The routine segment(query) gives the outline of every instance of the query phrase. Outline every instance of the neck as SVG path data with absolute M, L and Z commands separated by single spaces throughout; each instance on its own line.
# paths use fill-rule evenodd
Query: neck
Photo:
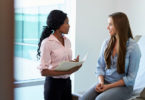
M 63 32 L 57 32 L 57 30 L 54 34 L 55 37 L 60 41 L 63 46 L 64 46 L 64 39 L 62 33 Z
M 61 38 L 63 38 L 63 36 L 61 32 L 57 31 L 55 31 L 54 34 L 54 36 L 60 39 Z
M 115 45 L 118 45 L 119 41 L 119 39 L 118 35 L 115 35 L 116 41 Z
M 118 54 L 119 48 L 119 42 L 117 38 L 116 41 L 114 48 L 117 52 Z

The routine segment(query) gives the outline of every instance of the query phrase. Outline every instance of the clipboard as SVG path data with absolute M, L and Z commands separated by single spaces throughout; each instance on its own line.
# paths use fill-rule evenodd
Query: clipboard
M 86 54 L 81 61 L 77 62 L 65 61 L 60 63 L 54 70 L 59 71 L 66 71 L 74 67 L 80 66 L 80 65 L 84 63 L 87 58 L 87 55 L 89 54 Z

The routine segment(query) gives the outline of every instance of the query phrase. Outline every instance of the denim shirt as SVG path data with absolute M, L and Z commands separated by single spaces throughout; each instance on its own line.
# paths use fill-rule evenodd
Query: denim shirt
M 102 46 L 100 54 L 98 60 L 96 74 L 97 76 L 102 75 L 103 75 L 105 80 L 110 83 L 113 83 L 122 79 L 123 79 L 126 86 L 133 86 L 134 84 L 137 73 L 139 67 L 140 57 L 141 59 L 141 54 L 138 44 L 133 39 L 129 38 L 126 44 L 127 48 L 126 49 L 125 66 L 125 73 L 123 74 L 119 74 L 117 71 L 117 59 L 118 55 L 116 54 L 113 58 L 111 55 L 111 65 L 109 70 L 108 68 L 107 70 L 104 56 L 104 52 L 107 47 L 107 45 L 109 41 L 109 39 L 105 40 Z

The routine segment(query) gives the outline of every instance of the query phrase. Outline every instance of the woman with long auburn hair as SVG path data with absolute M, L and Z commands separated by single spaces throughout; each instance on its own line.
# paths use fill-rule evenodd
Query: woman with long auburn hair
M 127 15 L 121 12 L 117 12 L 110 15 L 109 14 L 108 22 L 108 26 L 107 28 L 110 34 L 110 35 L 109 39 L 105 40 L 102 46 L 99 58 L 98 59 L 96 74 L 98 76 L 98 80 L 96 84 L 83 95 L 81 99 L 84 100 L 127 100 L 131 95 L 133 91 L 133 88 L 139 65 L 141 54 L 140 50 L 138 45 L 133 38 Z

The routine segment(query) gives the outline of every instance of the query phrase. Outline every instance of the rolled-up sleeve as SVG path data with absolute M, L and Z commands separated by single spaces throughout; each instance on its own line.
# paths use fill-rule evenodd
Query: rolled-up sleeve
M 41 47 L 40 50 L 40 54 L 41 52 L 40 57 L 41 55 L 40 60 L 40 64 L 38 65 L 38 69 L 42 70 L 43 69 L 48 69 L 48 68 L 50 65 L 51 61 L 50 50 L 49 43 L 46 41 L 42 41 Z
M 133 86 L 135 81 L 136 76 L 138 71 L 140 61 L 141 55 L 140 49 L 139 49 L 138 45 L 135 45 L 135 46 L 130 53 L 129 62 L 128 70 L 126 74 L 123 78 L 124 81 L 126 86 Z
M 96 69 L 96 76 L 103 75 L 104 77 L 105 73 L 105 68 L 106 66 L 104 56 L 104 52 L 106 48 L 107 44 L 107 40 L 103 42 L 99 56 Z

